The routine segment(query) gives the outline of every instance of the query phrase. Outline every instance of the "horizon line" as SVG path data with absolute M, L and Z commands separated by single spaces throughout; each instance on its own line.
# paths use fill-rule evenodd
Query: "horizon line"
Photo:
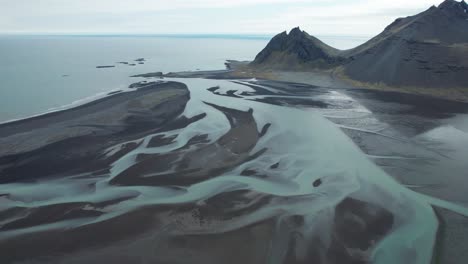
M 101 32 L 97 33 L 91 32 L 81 32 L 77 33 L 65 32 L 59 32 L 55 33 L 51 32 L 0 32 L 0 36 L 69 36 L 112 37 L 130 37 L 134 36 L 149 37 L 235 37 L 246 37 L 262 39 L 265 38 L 271 38 L 279 33 L 131 33 L 127 32 L 123 33 Z M 313 34 L 314 36 L 331 37 L 371 37 L 374 35 L 354 34 Z

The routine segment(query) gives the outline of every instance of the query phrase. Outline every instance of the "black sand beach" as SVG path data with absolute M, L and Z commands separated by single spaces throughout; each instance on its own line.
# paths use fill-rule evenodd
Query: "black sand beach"
M 68 174 L 77 174 L 87 172 L 99 173 L 99 171 L 106 170 L 109 164 L 138 146 L 138 143 L 125 144 L 122 149 L 110 156 L 105 157 L 105 150 L 122 142 L 129 141 L 154 132 L 175 123 L 178 116 L 183 112 L 185 105 L 190 97 L 186 86 L 180 83 L 170 82 L 161 84 L 151 84 L 140 88 L 134 92 L 120 93 L 67 110 L 50 113 L 24 120 L 16 121 L 0 125 L 0 141 L 2 145 L 0 152 L 0 162 L 2 169 L 1 183 L 28 181 L 33 181 L 46 177 L 58 177 Z M 187 124 L 176 124 L 182 127 Z M 17 162 L 24 160 L 30 162 Z
M 145 261 L 160 263 L 293 263 L 372 263 L 371 252 L 398 224 L 400 216 L 380 205 L 362 198 L 359 191 L 340 200 L 330 209 L 323 209 L 319 214 L 330 222 L 324 225 L 318 217 L 299 212 L 316 203 L 314 195 L 283 196 L 260 192 L 247 187 L 230 189 L 228 182 L 219 186 L 214 194 L 205 193 L 203 186 L 236 170 L 241 170 L 238 177 L 256 181 L 287 183 L 287 179 L 271 177 L 287 165 L 280 159 L 267 161 L 267 170 L 249 165 L 251 161 L 266 159 L 270 146 L 262 143 L 280 123 L 260 123 L 255 117 L 258 109 L 248 108 L 243 110 L 201 101 L 205 108 L 222 115 L 230 127 L 216 139 L 211 138 L 210 131 L 205 134 L 191 134 L 185 143 L 167 152 L 189 127 L 210 119 L 212 114 L 197 112 L 189 116 L 184 115 L 191 97 L 186 85 L 179 82 L 165 81 L 134 84 L 135 91 L 118 93 L 78 107 L 1 125 L 0 182 L 4 187 L 0 197 L 5 204 L 0 209 L 0 255 L 3 263 L 21 263 L 33 260 L 39 263 L 98 263 L 107 262 L 130 263 Z M 279 107 L 314 111 L 330 120 L 352 139 L 370 159 L 405 186 L 418 193 L 460 204 L 468 204 L 457 186 L 462 182 L 466 164 L 444 146 L 423 144 L 417 136 L 447 124 L 447 120 L 467 112 L 467 104 L 421 96 L 346 88 L 335 80 L 322 77 L 314 84 L 264 80 L 232 80 L 238 88 L 245 87 L 251 91 L 226 90 L 221 87 L 205 87 L 206 91 L 216 97 L 250 101 Z M 452 211 L 436 210 L 440 220 L 437 256 L 444 263 L 453 263 L 452 253 L 462 250 L 463 244 L 452 245 L 453 223 L 459 228 L 468 220 L 463 216 L 454 217 Z M 434 167 L 459 165 L 460 170 L 452 170 L 453 181 L 446 181 Z M 307 189 L 319 190 L 330 183 L 325 176 L 309 182 Z M 305 232 L 312 225 L 328 229 L 325 235 L 317 230 Z M 47 192 L 53 188 L 65 188 L 63 193 Z M 30 195 L 22 194 L 22 188 L 33 188 Z M 435 187 L 443 182 L 445 188 Z M 450 121 L 455 126 L 459 119 Z M 416 175 L 427 175 L 422 180 Z

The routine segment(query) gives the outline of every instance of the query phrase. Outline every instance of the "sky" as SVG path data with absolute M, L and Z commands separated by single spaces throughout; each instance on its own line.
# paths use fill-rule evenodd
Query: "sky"
M 366 36 L 378 34 L 389 24 L 397 18 L 416 14 L 427 9 L 431 6 L 440 4 L 441 0 L 273 0 L 199 0 L 195 1 L 183 0 L 0 0 L 0 33 L 13 34 L 23 33 L 46 34 L 205 34 L 273 34 L 299 26 L 311 34 L 336 36 L 340 35 L 353 36 Z

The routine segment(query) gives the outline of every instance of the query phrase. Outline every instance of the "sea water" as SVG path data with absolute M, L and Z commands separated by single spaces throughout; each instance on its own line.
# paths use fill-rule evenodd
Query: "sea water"
M 225 69 L 224 62 L 229 59 L 240 60 L 253 60 L 258 52 L 265 47 L 272 35 L 169 35 L 111 36 L 107 35 L 95 36 L 82 36 L 60 35 L 51 36 L 39 35 L 2 35 L 0 40 L 0 122 L 23 118 L 53 110 L 69 104 L 83 102 L 112 91 L 125 88 L 136 80 L 128 76 L 158 71 L 167 72 Z M 366 41 L 366 37 L 327 36 L 320 38 L 334 47 L 345 49 L 356 46 Z M 135 60 L 139 58 L 145 58 L 144 64 L 139 64 Z M 98 66 L 116 66 L 113 68 L 95 68 Z M 135 66 L 117 63 L 126 62 Z

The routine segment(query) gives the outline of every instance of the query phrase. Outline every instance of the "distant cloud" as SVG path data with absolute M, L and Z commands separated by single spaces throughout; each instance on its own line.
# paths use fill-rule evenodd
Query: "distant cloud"
M 397 17 L 411 15 L 426 9 L 441 1 L 425 0 L 279 0 L 200 0 L 194 1 L 180 0 L 35 0 L 0 0 L 0 32 L 9 33 L 22 32 L 61 33 L 275 33 L 298 25 L 313 34 L 327 34 L 368 35 L 377 33 Z

